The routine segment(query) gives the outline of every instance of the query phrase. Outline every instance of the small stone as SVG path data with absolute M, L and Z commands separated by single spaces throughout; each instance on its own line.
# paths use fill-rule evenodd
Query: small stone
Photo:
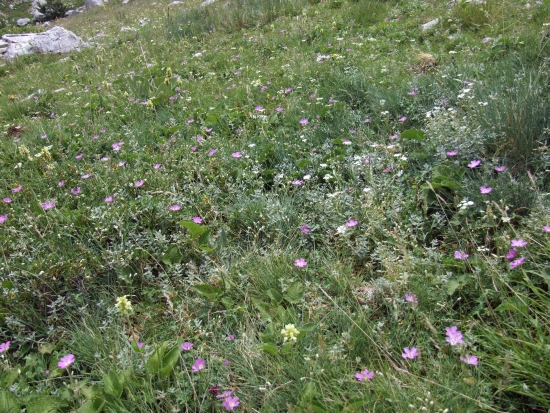
M 426 31 L 432 28 L 439 23 L 439 18 L 437 18 L 435 19 L 430 21 L 426 23 L 421 26 L 423 31 Z
M 17 25 L 20 26 L 25 26 L 29 24 L 31 20 L 30 18 L 21 18 L 17 20 Z

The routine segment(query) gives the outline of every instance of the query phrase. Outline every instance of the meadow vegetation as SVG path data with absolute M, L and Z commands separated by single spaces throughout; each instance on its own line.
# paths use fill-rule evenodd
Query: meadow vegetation
M 198 2 L 135 1 L 125 5 L 113 0 L 106 6 L 58 22 L 90 43 L 90 48 L 65 56 L 31 55 L 0 65 L 0 412 L 206 412 L 210 411 L 277 412 L 550 412 L 550 206 L 549 99 L 550 3 L 510 0 L 477 2 L 332 0 L 221 0 L 203 8 Z M 425 31 L 420 26 L 436 18 L 439 22 Z

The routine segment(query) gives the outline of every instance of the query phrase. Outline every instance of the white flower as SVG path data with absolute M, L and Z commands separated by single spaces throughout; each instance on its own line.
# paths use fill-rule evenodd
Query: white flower
M 283 335 L 285 343 L 287 341 L 297 341 L 297 336 L 299 335 L 299 331 L 295 326 L 294 324 L 288 324 L 281 330 L 281 334 Z
M 347 230 L 348 229 L 346 225 L 342 225 L 342 226 L 337 227 L 337 233 L 342 234 L 344 234 Z

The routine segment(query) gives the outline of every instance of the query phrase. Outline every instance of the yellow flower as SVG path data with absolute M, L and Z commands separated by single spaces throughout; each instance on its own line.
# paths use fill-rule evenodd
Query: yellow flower
M 133 312 L 132 303 L 128 300 L 126 295 L 119 297 L 117 297 L 115 307 L 117 311 L 118 312 L 122 314 L 129 314 Z
M 295 326 L 294 324 L 288 324 L 281 330 L 281 334 L 283 335 L 285 343 L 287 341 L 297 341 L 297 337 L 300 332 L 299 331 Z

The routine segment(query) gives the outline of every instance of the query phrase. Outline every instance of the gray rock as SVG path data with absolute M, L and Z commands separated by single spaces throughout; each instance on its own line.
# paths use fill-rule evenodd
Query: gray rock
M 52 24 L 48 21 L 47 21 L 43 23 L 43 26 L 46 27 L 50 27 L 51 25 Z
M 202 5 L 203 7 L 211 4 L 215 2 L 215 0 L 205 0 L 201 3 L 201 7 Z
M 30 18 L 22 18 L 18 19 L 17 22 L 16 22 L 18 26 L 25 26 L 29 24 L 31 20 Z
M 129 0 L 123 0 L 122 3 L 123 4 L 128 4 Z
M 100 7 L 104 5 L 104 1 L 102 0 L 85 0 L 85 7 L 89 9 L 90 8 Z
M 88 45 L 82 39 L 71 32 L 59 26 L 56 26 L 46 32 L 40 33 L 14 34 L 7 34 L 2 36 L 2 40 L 9 45 L 0 56 L 8 59 L 12 59 L 18 56 L 35 53 L 47 53 L 51 54 L 62 53 L 67 53 L 76 50 L 80 50 Z
M 421 26 L 423 31 L 426 31 L 432 28 L 439 23 L 439 18 L 437 18 L 429 22 L 424 24 Z

